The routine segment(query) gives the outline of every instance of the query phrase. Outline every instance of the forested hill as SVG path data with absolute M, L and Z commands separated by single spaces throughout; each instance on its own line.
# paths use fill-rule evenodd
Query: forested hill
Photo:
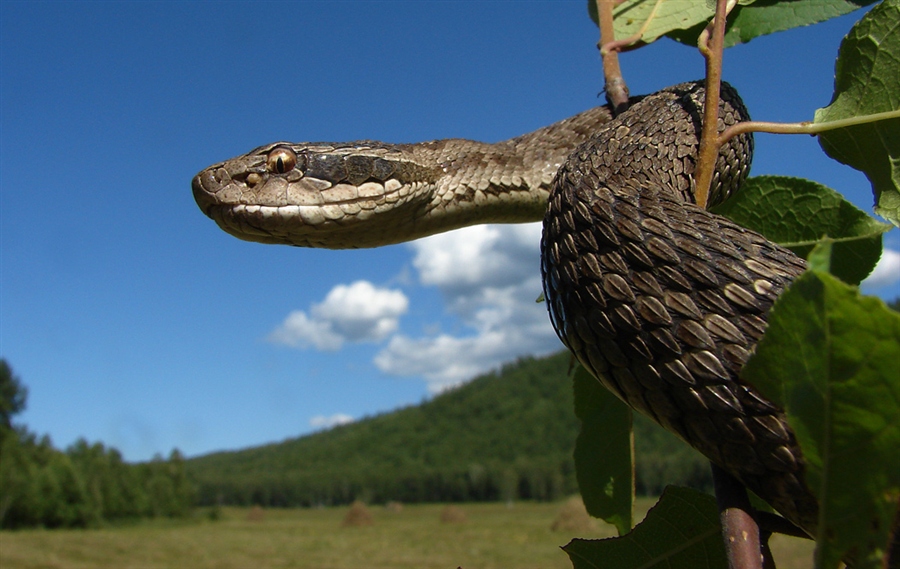
M 345 503 L 358 498 L 370 502 L 401 501 L 405 502 L 531 499 L 554 499 L 577 491 L 572 455 L 580 423 L 574 415 L 568 351 L 540 359 L 524 359 L 436 397 L 427 402 L 296 439 L 239 451 L 216 453 L 187 460 L 186 471 L 195 482 L 201 504 L 258 504 L 264 506 L 292 506 Z M 709 467 L 691 450 L 645 420 L 635 422 L 638 453 L 639 491 L 657 493 L 666 482 L 707 485 Z

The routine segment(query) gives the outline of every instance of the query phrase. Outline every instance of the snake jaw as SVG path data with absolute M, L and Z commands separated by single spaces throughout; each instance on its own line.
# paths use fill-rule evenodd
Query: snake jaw
M 266 243 L 321 248 L 358 248 L 408 240 L 414 221 L 427 207 L 430 198 L 420 190 L 422 183 L 402 183 L 393 176 L 382 182 L 356 175 L 357 185 L 344 182 L 338 164 L 319 159 L 308 148 L 318 152 L 331 151 L 333 147 L 301 145 L 296 153 L 297 167 L 284 168 L 284 172 L 273 172 L 272 152 L 287 148 L 287 143 L 276 143 L 257 149 L 246 155 L 214 165 L 198 173 L 192 180 L 192 189 L 195 200 L 202 211 L 228 233 L 243 240 Z M 365 222 L 376 213 L 383 217 L 396 219 L 379 230 Z M 394 171 L 380 165 L 387 176 Z M 306 169 L 307 161 L 314 168 L 319 167 L 318 171 Z M 275 165 L 279 169 L 284 163 L 283 159 Z

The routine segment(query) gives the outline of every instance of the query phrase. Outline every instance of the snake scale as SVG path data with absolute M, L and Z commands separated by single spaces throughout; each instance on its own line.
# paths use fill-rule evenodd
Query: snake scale
M 676 85 L 643 98 L 614 119 L 607 107 L 599 107 L 521 137 L 494 144 L 452 139 L 409 145 L 394 145 L 367 141 L 343 144 L 281 142 L 260 147 L 245 155 L 209 167 L 194 178 L 192 185 L 197 204 L 226 231 L 244 240 L 324 248 L 376 247 L 478 223 L 544 221 L 540 266 L 551 320 L 562 341 L 600 382 L 628 404 L 670 430 L 734 476 L 792 522 L 815 535 L 818 503 L 804 482 L 804 458 L 781 410 L 738 376 L 766 328 L 768 312 L 780 292 L 806 267 L 803 260 L 759 235 L 694 205 L 692 177 L 697 157 L 703 94 L 702 82 Z M 710 202 L 721 201 L 746 178 L 752 155 L 752 137 L 742 134 L 720 149 Z M 749 117 L 735 90 L 723 83 L 718 130 Z

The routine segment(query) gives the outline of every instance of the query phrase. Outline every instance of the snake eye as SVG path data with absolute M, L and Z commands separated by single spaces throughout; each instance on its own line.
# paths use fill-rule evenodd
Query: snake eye
M 267 159 L 267 168 L 271 173 L 284 174 L 292 170 L 296 165 L 297 161 L 297 157 L 292 149 L 284 147 L 278 147 L 269 152 Z

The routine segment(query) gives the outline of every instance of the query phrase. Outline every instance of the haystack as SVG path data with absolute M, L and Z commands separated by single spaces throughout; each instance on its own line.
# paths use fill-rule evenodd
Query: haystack
M 359 527 L 372 525 L 373 523 L 372 515 L 366 505 L 361 500 L 356 500 L 351 505 L 345 517 L 342 522 L 342 526 L 347 527 Z
M 247 513 L 246 520 L 250 522 L 260 522 L 264 521 L 265 517 L 265 512 L 263 508 L 258 505 L 254 505 Z
M 403 504 L 398 501 L 390 501 L 385 504 L 385 508 L 388 512 L 395 513 L 401 513 L 403 510 Z
M 551 525 L 551 531 L 572 532 L 586 532 L 594 530 L 596 527 L 594 520 L 590 517 L 586 510 L 582 500 L 578 495 L 569 499 L 562 505 L 556 518 Z
M 442 523 L 465 523 L 467 520 L 467 516 L 463 510 L 456 506 L 449 505 L 445 507 L 441 513 L 440 519 Z

